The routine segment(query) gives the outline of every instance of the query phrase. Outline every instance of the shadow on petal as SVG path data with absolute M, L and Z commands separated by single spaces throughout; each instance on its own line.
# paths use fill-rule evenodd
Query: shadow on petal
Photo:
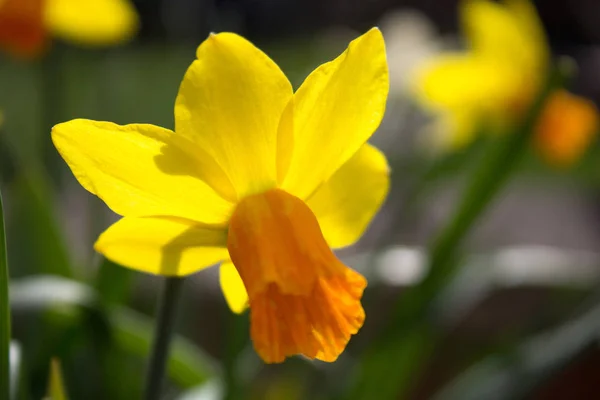
M 225 251 L 223 244 L 226 239 L 227 233 L 222 227 L 206 225 L 199 225 L 187 229 L 164 245 L 162 249 L 162 256 L 159 270 L 159 274 L 165 276 L 178 276 L 185 275 L 181 270 L 182 259 L 185 251 L 192 249 L 204 249 L 206 258 L 198 259 L 198 270 L 214 266 L 221 262 L 225 257 L 220 254 Z
M 233 202 L 237 201 L 237 194 L 227 175 L 211 155 L 210 155 L 198 145 L 174 134 L 172 139 L 172 143 L 163 145 L 160 150 L 162 153 L 154 157 L 154 161 L 159 169 L 166 174 L 182 176 L 190 175 L 190 171 L 186 168 L 182 168 L 181 157 L 187 157 L 196 168 L 194 172 L 216 192 L 223 198 L 228 201 Z

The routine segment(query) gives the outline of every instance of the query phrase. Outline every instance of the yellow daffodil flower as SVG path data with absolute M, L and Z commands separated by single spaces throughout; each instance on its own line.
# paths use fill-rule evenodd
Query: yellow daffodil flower
M 187 275 L 220 262 L 220 281 L 225 297 L 233 312 L 242 312 L 249 304 L 251 315 L 251 334 L 256 351 L 268 363 L 280 362 L 294 354 L 333 362 L 362 325 L 365 315 L 360 300 L 367 281 L 359 274 L 342 264 L 329 249 L 350 246 L 360 237 L 387 194 L 390 172 L 384 155 L 366 142 L 383 119 L 389 84 L 384 42 L 380 31 L 375 28 L 352 42 L 343 54 L 313 71 L 295 93 L 285 75 L 269 57 L 240 36 L 230 33 L 213 34 L 197 48 L 197 58 L 185 73 L 175 104 L 175 132 L 157 126 L 140 124 L 121 126 L 107 122 L 74 120 L 53 127 L 52 141 L 81 184 L 123 218 L 102 233 L 94 248 L 111 260 L 140 271 L 163 275 Z
M 85 46 L 100 46 L 117 44 L 131 38 L 137 30 L 139 23 L 137 14 L 132 4 L 127 0 L 0 0 L 0 48 L 18 56 L 31 57 L 40 54 L 46 46 L 49 34 Z
M 460 8 L 462 23 L 469 50 L 463 53 L 445 53 L 426 62 L 418 72 L 414 87 L 416 95 L 428 108 L 441 115 L 443 125 L 441 143 L 443 147 L 460 147 L 472 140 L 474 134 L 484 123 L 487 130 L 498 131 L 507 129 L 518 120 L 531 105 L 547 75 L 549 63 L 549 52 L 543 30 L 533 5 L 526 0 L 506 0 L 502 3 L 486 0 L 464 0 Z M 568 165 L 580 157 L 595 135 L 598 124 L 598 112 L 592 102 L 558 90 L 550 98 L 536 129 L 536 143 L 543 156 L 554 164 Z

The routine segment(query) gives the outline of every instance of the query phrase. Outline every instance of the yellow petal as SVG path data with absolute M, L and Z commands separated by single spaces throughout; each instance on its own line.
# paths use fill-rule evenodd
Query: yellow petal
M 461 9 L 462 20 L 466 35 L 474 52 L 478 55 L 507 64 L 518 70 L 529 79 L 533 78 L 545 68 L 548 60 L 548 52 L 544 32 L 533 5 L 527 0 L 508 0 L 503 4 L 488 0 L 468 0 L 463 2 Z
M 240 197 L 266 190 L 275 186 L 277 178 L 276 158 L 277 140 L 277 131 L 281 114 L 293 94 L 291 85 L 277 65 L 265 54 L 242 37 L 231 33 L 212 34 L 197 49 L 197 58 L 187 70 L 177 97 L 175 109 L 176 132 L 189 137 L 213 157 L 226 173 Z
M 213 265 L 228 257 L 226 246 L 227 234 L 225 229 L 198 224 L 193 221 L 179 218 L 159 217 L 125 217 L 108 228 L 99 238 L 95 244 L 95 250 L 111 260 L 129 268 L 153 274 L 171 276 L 184 276 Z
M 498 108 L 505 108 L 508 102 L 520 91 L 516 83 L 514 71 L 503 64 L 488 60 L 484 58 L 458 54 L 447 54 L 433 59 L 421 66 L 420 70 L 415 73 L 415 80 L 412 88 L 416 96 L 426 106 L 439 109 L 450 108 L 466 110 L 465 108 L 482 111 Z
M 330 246 L 336 248 L 348 246 L 356 242 L 364 232 L 385 199 L 389 188 L 389 168 L 384 154 L 370 144 L 364 144 L 353 157 L 344 164 L 341 168 L 308 199 L 307 203 L 317 218 L 324 236 Z
M 242 280 L 233 263 L 229 260 L 222 262 L 220 269 L 220 283 L 225 298 L 231 310 L 235 313 L 239 314 L 246 310 L 249 301 L 247 292 Z
M 46 0 L 45 22 L 49 30 L 53 32 L 55 36 L 74 42 L 81 45 L 95 46 L 113 45 L 128 40 L 135 35 L 139 27 L 138 15 L 132 3 L 127 0 Z
M 233 205 L 218 194 L 205 182 L 210 182 L 216 188 L 226 187 L 228 183 L 218 168 L 210 163 L 210 158 L 205 156 L 195 157 L 190 154 L 198 153 L 194 145 L 177 136 L 171 131 L 151 125 L 138 124 L 121 126 L 111 123 L 86 120 L 74 120 L 54 126 L 52 133 L 52 141 L 82 186 L 99 197 L 116 213 L 125 216 L 142 216 L 155 215 L 178 216 L 210 224 L 225 224 L 232 212 Z
M 293 153 L 283 185 L 285 190 L 301 198 L 307 198 L 320 184 L 326 180 L 363 145 L 379 125 L 384 113 L 389 84 L 384 41 L 380 31 L 375 28 L 351 42 L 344 53 L 331 62 L 322 65 L 309 75 L 294 96 L 293 113 L 286 113 L 283 117 L 293 115 L 293 124 L 282 122 L 282 126 L 294 126 L 279 134 L 293 135 Z M 288 138 L 282 142 L 289 142 Z

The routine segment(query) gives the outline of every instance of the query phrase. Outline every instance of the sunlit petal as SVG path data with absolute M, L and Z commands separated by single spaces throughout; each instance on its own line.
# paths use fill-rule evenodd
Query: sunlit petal
M 228 183 L 219 168 L 211 163 L 210 157 L 193 157 L 197 150 L 193 144 L 183 141 L 171 131 L 151 125 L 138 124 L 122 126 L 111 123 L 86 120 L 75 120 L 54 126 L 52 133 L 52 140 L 78 180 L 87 190 L 99 197 L 117 214 L 128 216 L 166 215 L 183 217 L 211 224 L 225 224 L 233 209 L 233 205 L 212 189 L 206 181 L 216 188 L 227 187 Z
M 176 131 L 197 143 L 216 160 L 233 184 L 239 197 L 258 192 L 274 187 L 277 179 L 276 157 L 277 143 L 277 131 L 281 114 L 292 96 L 292 88 L 284 74 L 270 58 L 242 37 L 231 33 L 210 34 L 197 50 L 197 58 L 187 71 L 180 88 L 175 107 Z
M 283 115 L 288 118 L 293 117 L 292 123 L 281 122 L 284 128 L 279 134 L 293 136 L 293 152 L 286 176 L 283 182 L 284 189 L 301 198 L 306 198 L 323 182 L 333 175 L 367 140 L 379 125 L 384 113 L 389 85 L 384 41 L 380 31 L 374 28 L 351 43 L 346 51 L 336 59 L 319 67 L 309 75 L 294 96 L 293 111 Z
M 342 166 L 339 170 L 308 199 L 307 203 L 317 218 L 324 236 L 330 246 L 336 248 L 347 246 L 352 244 L 358 240 L 364 232 L 386 197 L 389 186 L 389 168 L 384 154 L 371 145 L 367 144 L 362 146 L 356 154 Z
M 240 314 L 248 308 L 249 302 L 247 291 L 240 276 L 232 262 L 229 260 L 223 262 L 220 267 L 220 284 L 225 298 L 231 310 L 235 313 Z

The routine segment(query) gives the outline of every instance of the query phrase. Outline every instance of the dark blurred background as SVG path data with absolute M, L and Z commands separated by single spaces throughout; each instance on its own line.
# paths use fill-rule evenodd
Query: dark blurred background
M 136 0 L 135 4 L 142 19 L 141 41 L 152 41 L 175 40 L 196 43 L 204 39 L 209 32 L 230 30 L 242 34 L 255 41 L 268 40 L 316 35 L 325 30 L 337 27 L 349 28 L 361 32 L 372 26 L 377 26 L 385 14 L 398 9 L 411 9 L 425 14 L 433 23 L 441 34 L 455 34 L 458 30 L 458 0 L 425 0 L 421 1 L 383 0 L 308 0 L 304 1 L 298 0 L 222 0 L 208 1 L 186 0 Z M 537 9 L 553 49 L 559 53 L 570 55 L 577 58 L 590 86 L 588 95 L 597 99 L 599 82 L 593 82 L 593 73 L 599 64 L 596 46 L 600 43 L 600 27 L 597 22 L 600 14 L 600 4 L 594 0 L 557 0 L 541 1 L 533 1 Z

